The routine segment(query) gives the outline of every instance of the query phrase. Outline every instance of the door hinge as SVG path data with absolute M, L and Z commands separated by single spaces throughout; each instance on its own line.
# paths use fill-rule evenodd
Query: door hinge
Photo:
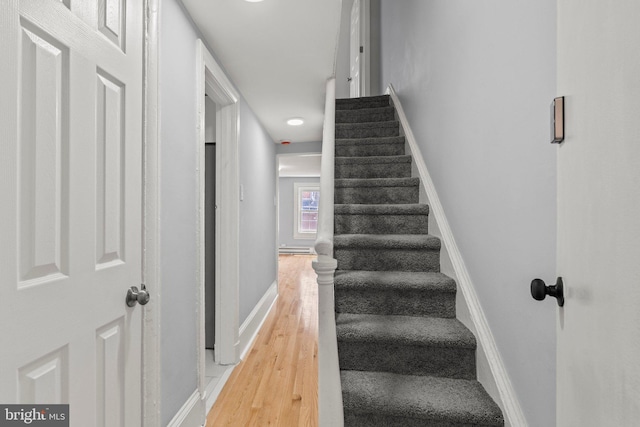
M 363 46 L 360 46 L 360 53 L 363 53 L 364 49 L 363 50 Z

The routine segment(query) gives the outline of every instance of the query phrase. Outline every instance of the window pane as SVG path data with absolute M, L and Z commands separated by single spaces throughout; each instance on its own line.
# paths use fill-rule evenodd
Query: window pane
M 298 222 L 297 227 L 298 233 L 317 233 L 318 209 L 319 198 L 320 194 L 318 189 L 306 187 L 299 187 L 297 195 L 298 197 L 298 213 L 297 211 Z

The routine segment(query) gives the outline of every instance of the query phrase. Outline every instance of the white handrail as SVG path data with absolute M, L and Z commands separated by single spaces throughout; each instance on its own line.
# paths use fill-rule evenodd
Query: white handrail
M 312 263 L 317 275 L 318 291 L 318 387 L 319 427 L 342 427 L 344 423 L 342 394 L 338 358 L 335 317 L 334 296 L 334 273 L 338 263 L 333 257 L 334 209 L 334 168 L 335 146 L 335 77 L 327 80 L 321 163 L 320 196 L 317 237 L 315 248 L 318 255 L 317 260 Z

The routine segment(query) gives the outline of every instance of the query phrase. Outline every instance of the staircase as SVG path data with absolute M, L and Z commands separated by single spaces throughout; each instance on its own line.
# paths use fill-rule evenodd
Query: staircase
M 405 155 L 405 143 L 388 96 L 336 100 L 335 195 L 335 219 L 334 256 L 339 263 L 335 276 L 336 323 L 344 407 L 345 426 L 403 426 L 504 426 L 503 416 L 499 408 L 476 379 L 475 355 L 476 341 L 472 333 L 455 318 L 456 285 L 453 279 L 439 272 L 440 240 L 428 234 L 428 206 L 419 202 L 419 178 L 411 178 L 411 156 Z

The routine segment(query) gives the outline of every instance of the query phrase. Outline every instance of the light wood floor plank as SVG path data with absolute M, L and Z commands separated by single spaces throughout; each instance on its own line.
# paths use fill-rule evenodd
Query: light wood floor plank
M 317 291 L 316 276 L 311 266 L 314 256 L 294 255 L 280 255 L 279 295 L 276 305 L 261 328 L 251 349 L 244 360 L 236 367 L 207 417 L 206 427 L 233 426 L 247 426 L 318 427 L 317 372 Z

